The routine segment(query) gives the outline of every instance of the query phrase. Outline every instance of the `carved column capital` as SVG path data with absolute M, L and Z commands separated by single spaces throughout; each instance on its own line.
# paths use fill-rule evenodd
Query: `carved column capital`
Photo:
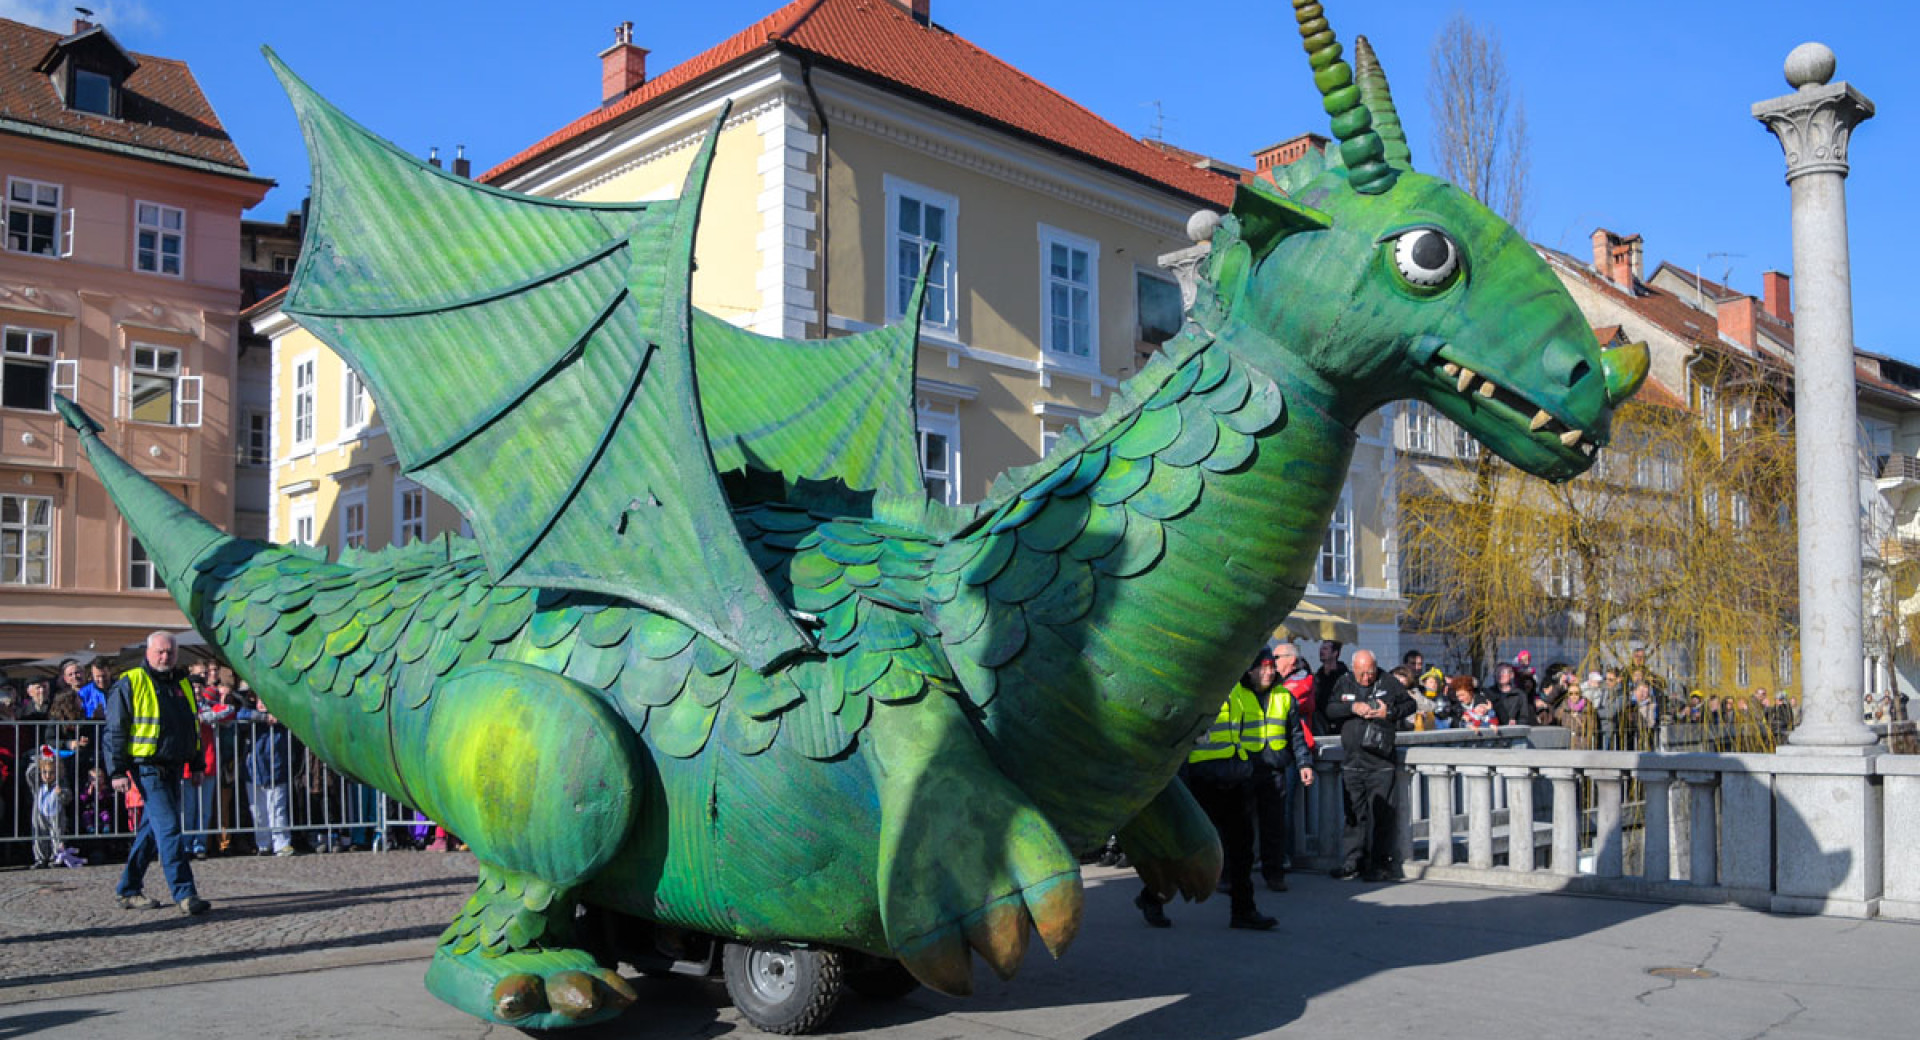
M 1843 177 L 1849 172 L 1847 157 L 1851 129 L 1874 115 L 1874 104 L 1851 85 L 1844 83 L 1804 86 L 1792 94 L 1752 105 L 1752 115 L 1779 138 L 1786 156 L 1788 183 L 1812 173 L 1835 173 Z

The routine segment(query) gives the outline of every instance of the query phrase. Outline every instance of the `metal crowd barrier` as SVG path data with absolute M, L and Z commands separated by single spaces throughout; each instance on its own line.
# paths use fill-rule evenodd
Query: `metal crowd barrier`
M 114 791 L 104 775 L 102 744 L 104 720 L 74 722 L 0 721 L 0 759 L 11 753 L 10 775 L 0 786 L 0 864 L 18 865 L 32 859 L 26 847 L 35 840 L 35 774 L 43 747 L 53 749 L 57 781 L 68 796 L 59 800 L 59 828 L 66 844 L 92 863 L 125 851 L 124 840 L 133 838 L 141 809 L 137 799 Z M 382 850 L 434 825 L 383 793 L 338 774 L 279 726 L 289 752 L 287 776 L 288 829 L 295 851 Z M 212 725 L 212 767 L 201 780 L 182 782 L 183 832 L 190 847 L 202 847 L 209 855 L 259 850 L 249 795 L 248 754 L 256 739 L 263 739 L 270 724 L 256 720 Z M 197 799 L 204 812 L 188 805 Z

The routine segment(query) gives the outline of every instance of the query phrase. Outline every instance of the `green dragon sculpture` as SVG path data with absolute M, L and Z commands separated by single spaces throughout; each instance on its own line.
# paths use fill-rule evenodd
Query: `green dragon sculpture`
M 435 995 L 475 1015 L 534 1029 L 596 1022 L 624 1008 L 634 991 L 574 936 L 576 908 L 730 940 L 777 940 L 896 959 L 938 991 L 968 993 L 973 952 L 1010 977 L 1034 935 L 1057 957 L 1075 936 L 1084 899 L 1076 855 L 1117 832 L 1149 885 L 1204 899 L 1220 868 L 1217 838 L 1174 774 L 1247 659 L 1302 595 L 1364 416 L 1397 398 L 1426 400 L 1517 467 L 1555 481 L 1583 473 L 1647 368 L 1644 346 L 1601 352 L 1578 309 L 1533 249 L 1496 216 L 1448 184 L 1414 172 L 1384 78 L 1361 39 L 1357 82 L 1317 5 L 1295 1 L 1297 19 L 1340 149 L 1284 169 L 1280 188 L 1246 184 L 1214 234 L 1200 295 L 1182 332 L 1084 426 L 965 512 L 927 503 L 913 446 L 911 384 L 917 322 L 826 343 L 791 343 L 745 333 L 688 307 L 693 234 L 713 133 L 677 201 L 588 205 L 508 194 L 443 175 L 362 130 L 280 68 L 315 155 L 312 226 L 285 309 L 351 361 L 374 390 L 405 470 L 464 510 L 477 535 L 329 561 L 311 549 L 246 542 L 218 531 L 112 453 L 72 402 L 58 404 L 184 612 L 301 739 L 343 772 L 419 808 L 467 840 L 479 860 L 479 887 L 441 940 L 426 981 Z

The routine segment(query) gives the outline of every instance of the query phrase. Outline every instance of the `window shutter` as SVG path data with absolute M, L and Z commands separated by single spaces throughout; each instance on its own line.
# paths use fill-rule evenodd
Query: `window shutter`
M 60 359 L 53 363 L 53 391 L 77 403 L 78 359 Z
M 63 212 L 60 233 L 59 257 L 64 258 L 71 258 L 73 251 L 75 212 L 73 208 L 68 208 Z
M 179 394 L 177 418 L 177 426 L 198 428 L 202 423 L 202 412 L 203 376 L 182 376 L 179 381 Z
M 123 393 L 130 393 L 130 388 L 123 388 L 122 381 L 122 367 L 116 364 L 112 371 L 112 414 L 116 420 L 121 418 L 130 411 L 130 406 L 123 407 Z

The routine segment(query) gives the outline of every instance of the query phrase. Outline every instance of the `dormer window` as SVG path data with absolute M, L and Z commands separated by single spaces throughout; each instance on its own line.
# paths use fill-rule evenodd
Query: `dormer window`
M 72 83 L 68 98 L 70 107 L 76 110 L 111 117 L 116 116 L 116 86 L 112 78 L 100 72 L 75 67 L 72 71 Z
M 74 34 L 55 43 L 36 65 L 37 71 L 48 75 L 67 110 L 120 119 L 123 113 L 123 90 L 128 79 L 139 67 L 139 62 L 130 54 L 102 27 L 77 21 Z

